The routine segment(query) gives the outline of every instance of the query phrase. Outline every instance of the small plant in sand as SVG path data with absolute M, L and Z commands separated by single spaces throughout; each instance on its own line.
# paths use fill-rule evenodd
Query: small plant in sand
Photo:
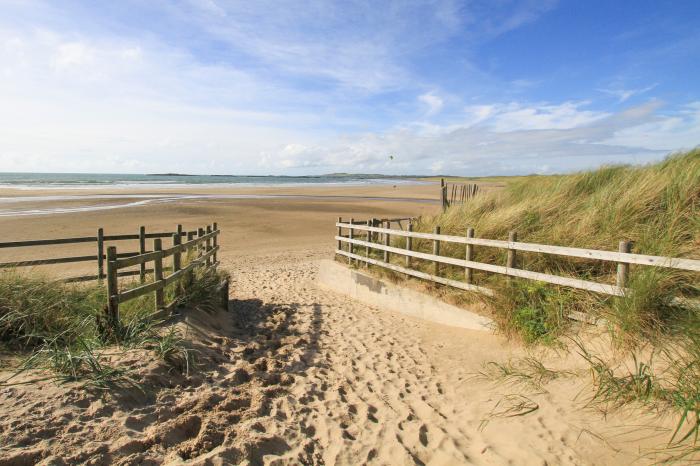
M 494 382 L 518 385 L 522 384 L 539 391 L 543 390 L 544 385 L 560 377 L 574 375 L 572 371 L 558 370 L 546 367 L 538 358 L 531 356 L 516 360 L 511 360 L 504 363 L 500 363 L 492 361 L 485 364 L 481 371 L 476 374 L 477 377 Z

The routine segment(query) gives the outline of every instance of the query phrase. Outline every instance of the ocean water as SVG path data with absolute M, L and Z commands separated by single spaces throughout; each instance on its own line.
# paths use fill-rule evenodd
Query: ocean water
M 20 189 L 62 189 L 69 188 L 74 189 L 104 187 L 169 187 L 193 185 L 237 185 L 260 186 L 293 185 L 346 184 L 379 184 L 420 183 L 418 181 L 403 177 L 388 177 L 380 175 L 344 175 L 300 176 L 244 176 L 222 175 L 147 175 L 125 174 L 82 174 L 60 173 L 0 173 L 0 187 Z
M 13 217 L 64 214 L 135 207 L 151 204 L 178 202 L 204 202 L 216 199 L 258 199 L 361 200 L 366 202 L 379 201 L 434 203 L 434 199 L 425 199 L 347 195 L 256 194 L 150 194 L 129 192 L 129 188 L 136 187 L 142 188 L 202 186 L 219 186 L 232 185 L 253 187 L 258 186 L 350 185 L 426 183 L 405 177 L 388 177 L 365 175 L 341 175 L 296 177 L 284 176 L 214 176 L 86 174 L 0 173 L 0 188 L 13 188 L 27 191 L 27 196 L 0 196 L 0 217 Z M 100 188 L 110 188 L 110 194 L 80 194 L 75 192 L 35 195 L 32 190 L 86 189 Z

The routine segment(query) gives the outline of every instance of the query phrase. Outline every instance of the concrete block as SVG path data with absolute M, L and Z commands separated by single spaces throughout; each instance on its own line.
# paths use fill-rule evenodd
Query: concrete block
M 495 328 L 492 320 L 465 309 L 460 308 L 441 301 L 432 296 L 387 282 L 352 269 L 331 260 L 322 260 L 319 265 L 318 282 L 321 286 L 346 295 L 356 300 L 382 309 L 386 309 L 441 324 L 474 330 L 490 331 Z

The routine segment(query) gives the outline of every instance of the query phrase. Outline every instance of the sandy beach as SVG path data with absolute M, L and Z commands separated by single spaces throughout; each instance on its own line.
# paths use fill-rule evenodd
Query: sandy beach
M 172 229 L 178 222 L 189 228 L 217 221 L 222 230 L 221 266 L 232 274 L 229 313 L 182 315 L 178 324 L 197 347 L 201 365 L 193 377 L 176 376 L 137 352 L 127 354 L 124 361 L 145 384 L 147 397 L 131 391 L 106 395 L 48 382 L 0 388 L 0 429 L 3 445 L 0 464 L 327 464 L 445 465 L 460 464 L 621 464 L 654 462 L 653 448 L 662 446 L 672 425 L 661 427 L 652 414 L 616 413 L 606 417 L 586 404 L 592 394 L 586 367 L 573 352 L 553 351 L 537 355 L 545 364 L 567 372 L 538 384 L 496 383 L 479 375 L 489 364 L 524 360 L 529 354 L 520 344 L 491 333 L 450 328 L 362 304 L 317 286 L 318 260 L 332 258 L 335 218 L 402 217 L 435 212 L 437 203 L 407 200 L 437 198 L 436 185 L 401 186 L 223 189 L 207 194 L 232 193 L 346 196 L 329 199 L 193 199 L 106 210 L 0 218 L 0 232 L 5 240 L 91 235 L 101 226 L 110 234 L 135 233 L 141 224 L 152 230 Z M 2 251 L 2 261 L 28 258 L 25 250 Z M 76 206 L 111 201 L 69 200 Z M 60 255 L 63 249 L 54 247 L 36 253 Z M 26 206 L 45 208 L 47 202 L 37 201 Z M 3 196 L 24 196 L 28 193 L 3 192 Z M 31 195 L 58 195 L 55 191 Z
M 437 209 L 438 187 L 434 183 L 427 185 L 394 185 L 287 187 L 196 187 L 157 189 L 132 189 L 126 192 L 122 189 L 25 190 L 9 189 L 0 190 L 0 208 L 25 211 L 72 208 L 74 212 L 33 215 L 16 215 L 0 216 L 0 236 L 9 241 L 94 235 L 101 226 L 107 234 L 135 234 L 142 224 L 149 231 L 173 231 L 178 223 L 186 228 L 195 228 L 216 222 L 221 230 L 222 258 L 314 247 L 331 246 L 335 222 L 339 216 L 358 219 L 414 216 Z M 45 257 L 49 249 L 39 248 L 23 249 L 2 250 L 2 262 Z M 72 245 L 50 247 L 50 256 L 94 253 L 93 248 Z M 170 198 L 174 196 L 211 196 L 206 198 L 184 198 L 133 206 L 127 204 L 140 200 L 121 196 L 152 196 Z M 251 198 L 227 199 L 219 196 L 276 195 L 290 197 L 257 199 Z M 119 242 L 118 250 L 135 250 L 135 243 Z M 96 210 L 106 206 L 118 206 L 107 210 Z M 78 263 L 81 272 L 88 270 Z M 57 267 L 46 267 L 55 271 Z

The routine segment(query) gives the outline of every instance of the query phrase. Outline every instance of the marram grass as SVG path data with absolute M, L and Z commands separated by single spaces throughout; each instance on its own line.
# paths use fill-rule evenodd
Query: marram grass
M 634 253 L 700 259 L 700 148 L 690 151 L 671 155 L 661 162 L 644 166 L 614 166 L 568 175 L 523 177 L 512 182 L 502 190 L 483 193 L 463 205 L 455 206 L 440 214 L 421 218 L 415 230 L 429 232 L 439 225 L 443 234 L 464 235 L 468 227 L 474 228 L 476 238 L 507 239 L 509 231 L 517 231 L 519 241 L 535 243 L 616 251 L 620 241 L 632 241 Z M 678 304 L 700 298 L 698 273 L 630 265 L 629 292 L 623 299 L 578 292 L 519 279 L 509 281 L 501 276 L 475 271 L 476 284 L 493 288 L 498 294 L 491 302 L 502 329 L 511 333 L 519 333 L 529 342 L 550 339 L 560 333 L 567 320 L 562 318 L 565 311 L 574 310 L 603 314 L 612 324 L 618 336 L 626 338 L 677 328 L 673 321 L 694 311 Z M 603 283 L 615 283 L 616 265 L 613 263 L 518 251 L 518 267 L 529 270 L 565 275 Z M 476 246 L 475 261 L 505 265 L 506 251 Z M 443 243 L 440 254 L 464 258 L 464 245 Z M 444 274 L 460 279 L 463 271 L 444 265 Z M 413 241 L 418 248 L 429 253 L 432 241 Z M 430 264 L 415 261 L 419 266 L 429 270 Z
M 109 366 L 101 355 L 123 349 L 139 347 L 153 350 L 157 356 L 186 373 L 191 369 L 193 355 L 178 332 L 172 328 L 163 328 L 163 323 L 153 318 L 154 300 L 150 294 L 120 305 L 120 327 L 118 332 L 105 332 L 103 326 L 106 289 L 97 283 L 79 284 L 68 284 L 31 271 L 22 273 L 16 270 L 0 271 L 0 345 L 11 352 L 25 355 L 25 359 L 17 369 L 17 373 L 32 369 L 47 369 L 53 374 L 46 377 L 59 381 L 82 381 L 93 388 L 107 388 L 122 384 L 133 384 L 125 370 Z M 166 299 L 178 305 L 210 311 L 218 305 L 219 299 L 216 288 L 224 277 L 222 272 L 198 269 L 187 284 L 178 283 L 166 288 Z M 0 385 L 14 383 L 15 375 L 0 381 Z

